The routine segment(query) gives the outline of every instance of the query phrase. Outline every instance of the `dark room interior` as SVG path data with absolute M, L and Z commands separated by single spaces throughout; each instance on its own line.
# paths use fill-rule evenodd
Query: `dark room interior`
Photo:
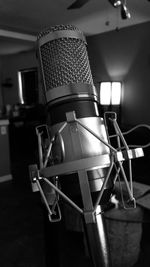
M 67 0 L 47 1 L 32 0 L 29 7 L 26 1 L 12 1 L 0 0 L 0 141 L 1 150 L 0 165 L 0 267 L 150 267 L 150 261 L 150 157 L 150 87 L 150 2 L 145 0 L 140 4 L 138 0 L 124 1 L 107 0 L 71 1 Z M 113 88 L 114 84 L 121 85 L 119 102 L 113 104 Z M 105 85 L 110 86 L 110 96 L 105 93 L 109 88 L 105 88 L 104 99 L 107 103 L 102 102 L 102 89 Z M 56 59 L 59 53 L 61 58 Z M 49 187 L 45 178 L 49 181 Z

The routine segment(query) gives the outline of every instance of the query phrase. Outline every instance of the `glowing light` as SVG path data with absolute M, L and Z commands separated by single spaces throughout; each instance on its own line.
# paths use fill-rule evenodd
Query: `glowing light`
M 103 105 L 110 105 L 111 97 L 111 82 L 102 82 L 100 85 L 100 104 Z
M 118 105 L 120 104 L 121 96 L 121 83 L 119 82 L 112 82 L 111 93 L 111 104 L 114 105 Z
M 101 82 L 100 85 L 100 104 L 103 105 L 120 105 L 121 97 L 121 89 L 122 87 L 121 82 Z

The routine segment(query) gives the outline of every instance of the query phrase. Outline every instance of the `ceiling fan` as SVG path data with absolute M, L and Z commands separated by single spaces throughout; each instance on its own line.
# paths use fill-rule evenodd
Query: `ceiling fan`
M 127 7 L 127 0 L 108 0 L 113 7 L 116 8 L 120 7 L 121 11 L 121 17 L 122 19 L 126 19 L 131 17 L 130 13 Z M 76 9 L 80 8 L 89 2 L 91 0 L 77 0 L 71 4 L 67 9 L 69 10 L 70 9 Z M 149 1 L 150 1 L 150 0 L 147 0 Z
M 71 4 L 67 9 L 75 9 L 80 8 L 88 2 L 90 0 L 77 0 Z

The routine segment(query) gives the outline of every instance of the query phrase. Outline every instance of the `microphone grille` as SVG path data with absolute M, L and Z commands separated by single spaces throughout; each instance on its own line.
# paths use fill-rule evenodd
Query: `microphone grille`
M 47 28 L 39 33 L 37 37 L 37 39 L 39 39 L 44 36 L 52 32 L 64 30 L 71 30 L 80 32 L 82 34 L 81 30 L 79 30 L 76 26 L 72 25 L 65 25 L 61 24 L 59 25 L 55 25 L 48 28 Z
M 60 38 L 55 38 L 46 42 L 40 46 L 41 62 L 42 67 L 47 91 L 56 87 L 63 86 L 72 83 L 85 83 L 93 85 L 93 81 L 90 67 L 86 47 L 85 40 L 80 38 L 73 38 L 68 35 Z M 50 33 L 58 31 L 62 31 L 67 30 L 77 32 L 81 34 L 83 33 L 73 25 L 57 25 L 43 31 L 38 35 L 37 39 L 39 40 L 43 38 Z

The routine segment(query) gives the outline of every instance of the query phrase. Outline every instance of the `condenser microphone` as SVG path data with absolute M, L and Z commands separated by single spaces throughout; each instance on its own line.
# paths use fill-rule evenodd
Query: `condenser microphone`
M 57 221 L 55 209 L 58 203 L 58 195 L 74 208 L 82 215 L 84 231 L 87 237 L 87 241 L 93 264 L 94 267 L 106 267 L 110 266 L 110 260 L 105 228 L 102 212 L 110 199 L 116 179 L 121 174 L 125 182 L 131 203 L 135 204 L 133 196 L 131 164 L 130 159 L 137 157 L 142 156 L 143 152 L 139 149 L 130 150 L 116 121 L 116 115 L 111 113 L 109 119 L 113 124 L 115 131 L 115 137 L 117 137 L 117 149 L 111 146 L 110 138 L 106 121 L 106 115 L 103 119 L 99 113 L 98 106 L 99 104 L 97 92 L 94 85 L 88 57 L 86 39 L 82 32 L 74 26 L 70 25 L 56 25 L 45 30 L 39 33 L 37 40 L 37 54 L 46 103 L 47 120 L 46 127 L 46 136 L 43 147 L 41 137 L 42 133 L 37 130 L 38 136 L 40 167 L 40 172 L 36 166 L 31 167 L 30 171 L 32 182 L 37 185 L 49 214 L 50 221 Z M 129 185 L 122 164 L 125 159 L 129 160 L 130 186 Z M 45 147 L 43 156 L 42 150 Z M 60 210 L 58 205 L 58 215 Z M 121 145 L 123 142 L 123 150 Z
M 43 84 L 46 101 L 47 114 L 48 126 L 49 124 L 51 134 L 54 135 L 66 120 L 66 113 L 75 112 L 76 118 L 82 123 L 92 130 L 94 133 L 107 142 L 106 132 L 103 119 L 99 116 L 98 105 L 98 97 L 94 85 L 89 62 L 86 45 L 87 45 L 86 40 L 82 32 L 74 26 L 70 25 L 56 25 L 39 33 L 37 42 L 38 46 L 38 57 L 40 68 L 41 77 Z M 53 151 L 54 161 L 58 163 L 63 162 L 68 162 L 79 159 L 98 155 L 109 154 L 109 150 L 110 149 L 84 129 L 80 129 L 79 140 L 75 140 L 75 137 L 70 138 L 73 133 L 70 129 L 66 127 L 62 134 L 65 152 L 65 155 L 62 157 L 61 149 L 57 145 Z M 101 189 L 102 184 L 108 168 L 98 168 L 93 170 L 88 170 L 88 175 L 92 196 Z M 77 187 L 73 186 L 75 179 L 73 173 L 65 178 L 65 191 L 68 187 L 68 194 L 72 196 L 78 194 L 79 194 Z M 111 179 L 110 179 L 103 195 L 102 203 L 105 204 L 108 200 L 112 191 L 113 183 Z
M 37 53 L 46 102 L 47 118 L 47 123 L 51 137 L 59 136 L 55 141 L 52 150 L 53 165 L 56 166 L 56 173 L 58 170 L 62 190 L 71 200 L 76 201 L 82 205 L 84 216 L 84 220 L 86 227 L 87 239 L 90 249 L 91 256 L 93 260 L 94 266 L 109 266 L 109 261 L 107 243 L 101 212 L 103 206 L 109 201 L 113 186 L 113 179 L 107 180 L 104 187 L 104 181 L 110 167 L 110 161 L 108 160 L 110 153 L 109 147 L 105 145 L 108 141 L 103 118 L 101 118 L 98 109 L 98 98 L 91 72 L 86 45 L 86 40 L 82 32 L 74 26 L 70 25 L 57 25 L 40 32 L 37 39 L 37 45 L 38 49 Z M 103 186 L 103 193 L 98 204 L 100 204 L 101 208 L 95 212 L 92 204 L 99 193 Z M 96 157 L 100 155 L 104 155 L 102 162 L 95 163 Z M 48 203 L 52 202 L 50 201 L 48 188 L 44 188 Z M 65 174 L 65 168 L 70 169 L 70 173 Z M 78 209 L 82 214 L 82 209 Z M 56 135 L 61 132 L 61 135 Z
M 110 267 L 111 258 L 109 253 L 109 249 L 103 214 L 113 192 L 114 185 L 117 178 L 123 178 L 128 192 L 129 198 L 125 207 L 135 207 L 135 200 L 133 194 L 131 159 L 143 156 L 143 152 L 142 148 L 136 148 L 130 149 L 117 123 L 117 117 L 115 112 L 106 112 L 103 119 L 98 109 L 99 103 L 97 92 L 94 85 L 88 57 L 86 39 L 82 32 L 73 25 L 56 25 L 40 32 L 37 38 L 37 54 L 41 79 L 43 86 L 43 90 L 45 97 L 45 105 L 47 117 L 46 124 L 35 127 L 38 138 L 39 168 L 36 164 L 29 167 L 33 191 L 39 190 L 43 201 L 48 212 L 48 217 L 51 222 L 57 222 L 61 220 L 61 211 L 59 207 L 59 195 L 64 202 L 62 203 L 65 219 L 65 227 L 71 214 L 71 226 L 73 221 L 80 218 L 80 228 L 86 238 L 90 256 L 94 267 Z M 129 173 L 130 183 L 129 185 L 123 165 L 124 160 L 129 160 Z M 110 136 L 108 124 L 113 125 L 114 134 Z M 115 148 L 111 145 L 115 142 Z M 115 137 L 114 141 L 110 140 Z

